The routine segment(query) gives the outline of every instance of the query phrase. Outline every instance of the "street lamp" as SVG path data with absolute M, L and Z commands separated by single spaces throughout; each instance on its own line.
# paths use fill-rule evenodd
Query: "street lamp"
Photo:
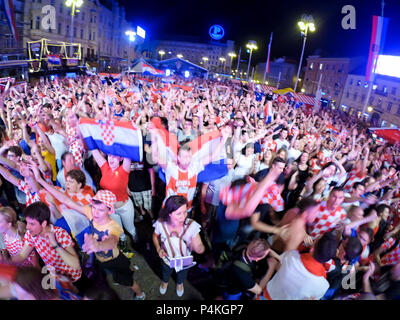
M 226 58 L 222 57 L 219 58 L 219 59 L 222 63 L 223 64 L 222 67 L 222 72 L 224 73 L 225 64 Z
M 248 81 L 248 76 L 249 74 L 251 61 L 252 53 L 253 50 L 257 50 L 258 49 L 257 44 L 254 40 L 250 40 L 246 46 L 249 50 L 250 48 L 250 53 L 248 65 L 247 74 L 247 79 Z
M 315 27 L 314 20 L 312 16 L 313 15 L 303 15 L 301 21 L 298 22 L 298 25 L 301 31 L 301 35 L 303 36 L 303 44 L 302 49 L 298 71 L 295 84 L 294 91 L 296 91 L 300 73 L 303 58 L 305 45 L 308 33 L 308 31 L 314 32 L 316 30 Z
M 165 51 L 161 50 L 159 51 L 158 52 L 161 57 L 160 61 L 161 59 L 162 61 L 162 58 L 165 53 Z
M 135 32 L 131 30 L 127 30 L 125 33 L 126 36 L 128 36 L 129 43 L 128 48 L 128 68 L 130 69 L 131 60 L 130 55 L 131 42 L 135 41 L 136 32 Z
M 229 58 L 230 56 L 230 70 L 232 74 L 232 67 L 231 69 L 233 57 L 234 58 L 238 56 L 233 52 L 230 52 L 231 53 L 228 53 Z
M 183 59 L 183 55 L 181 54 L 177 54 L 177 57 L 181 59 L 182 57 Z
M 83 4 L 83 0 L 66 0 L 65 4 L 66 4 L 67 7 L 72 7 L 71 12 L 71 58 L 73 54 L 73 41 L 74 23 L 74 19 L 76 8 L 80 8 Z

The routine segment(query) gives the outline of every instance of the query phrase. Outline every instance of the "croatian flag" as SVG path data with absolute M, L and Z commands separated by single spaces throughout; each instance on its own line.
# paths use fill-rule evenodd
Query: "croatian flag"
M 160 70 L 156 69 L 153 67 L 149 65 L 143 63 L 142 73 L 145 74 L 150 74 L 156 76 L 164 76 L 164 72 Z
M 61 60 L 59 55 L 48 55 L 47 58 L 48 63 L 52 65 L 61 65 Z
M 14 37 L 18 42 L 18 38 L 19 40 L 16 24 L 15 15 L 13 3 L 13 0 L 3 0 L 4 10 L 6 14 L 9 25 L 9 26 Z
M 159 118 L 154 118 L 152 122 L 156 128 L 157 134 L 161 139 L 157 139 L 158 145 L 156 146 L 159 153 L 159 162 L 165 165 L 170 162 L 177 162 L 177 158 L 179 147 L 179 143 L 177 137 L 173 134 L 170 133 L 164 128 L 162 126 Z M 222 137 L 219 129 L 200 136 L 188 143 L 192 152 L 192 161 L 197 161 L 199 162 L 204 158 L 212 154 L 213 150 L 217 147 Z M 199 173 L 197 180 L 199 182 L 205 182 L 215 180 L 227 175 L 228 171 L 227 164 L 227 156 L 224 148 L 222 148 L 220 154 L 215 156 L 209 164 L 205 166 L 204 170 Z M 159 170 L 159 178 L 165 182 L 165 174 L 163 170 Z
M 371 39 L 366 74 L 366 81 L 371 81 L 371 76 L 375 71 L 377 61 L 378 57 L 383 51 L 387 31 L 388 23 L 389 19 L 381 16 L 373 16 L 373 23 Z
M 134 122 L 105 120 L 105 121 L 86 118 L 81 118 L 79 122 L 79 127 L 83 137 L 89 150 L 99 149 L 105 153 L 118 156 L 129 158 L 136 162 L 141 162 L 143 157 L 143 144 L 141 131 Z
M 339 130 L 336 128 L 330 123 L 329 122 L 326 126 L 326 128 L 336 135 L 340 134 L 339 133 Z

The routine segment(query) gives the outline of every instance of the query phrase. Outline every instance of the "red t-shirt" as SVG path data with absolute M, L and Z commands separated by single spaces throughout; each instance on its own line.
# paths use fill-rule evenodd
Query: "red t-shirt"
M 112 171 L 108 163 L 109 162 L 105 162 L 101 168 L 102 176 L 100 183 L 100 187 L 105 190 L 108 190 L 114 193 L 116 196 L 117 201 L 126 201 L 129 197 L 127 191 L 128 182 L 129 178 L 129 173 L 125 171 L 122 165 L 114 171 Z

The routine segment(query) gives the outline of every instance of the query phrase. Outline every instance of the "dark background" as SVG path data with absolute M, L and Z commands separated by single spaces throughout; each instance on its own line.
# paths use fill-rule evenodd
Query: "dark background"
M 306 0 L 302 1 L 284 0 L 267 0 L 223 1 L 219 0 L 185 1 L 157 0 L 143 1 L 119 0 L 126 9 L 128 22 L 142 26 L 147 32 L 146 37 L 151 40 L 166 39 L 174 35 L 193 36 L 198 37 L 206 41 L 210 39 L 208 31 L 211 25 L 218 24 L 225 28 L 225 36 L 222 41 L 235 40 L 236 52 L 242 45 L 242 54 L 247 40 L 257 40 L 259 50 L 253 51 L 253 62 L 261 62 L 266 60 L 270 32 L 274 32 L 271 53 L 272 59 L 284 56 L 291 58 L 298 59 L 301 53 L 302 39 L 297 24 L 303 13 L 313 15 L 316 27 L 316 32 L 310 34 L 307 40 L 305 55 L 317 54 L 330 57 L 350 57 L 362 55 L 368 56 L 372 25 L 372 15 L 381 15 L 381 0 Z M 384 54 L 400 55 L 400 0 L 385 0 L 384 17 L 390 17 Z M 344 15 L 341 11 L 344 5 L 353 5 L 356 10 L 356 30 L 342 30 L 341 22 Z

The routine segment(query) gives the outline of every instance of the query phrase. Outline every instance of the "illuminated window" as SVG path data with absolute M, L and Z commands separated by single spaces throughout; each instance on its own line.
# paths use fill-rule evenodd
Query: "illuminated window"
M 319 67 L 320 70 L 322 70 L 323 64 L 321 63 Z
M 313 70 L 314 63 L 312 62 L 310 65 L 310 70 Z

